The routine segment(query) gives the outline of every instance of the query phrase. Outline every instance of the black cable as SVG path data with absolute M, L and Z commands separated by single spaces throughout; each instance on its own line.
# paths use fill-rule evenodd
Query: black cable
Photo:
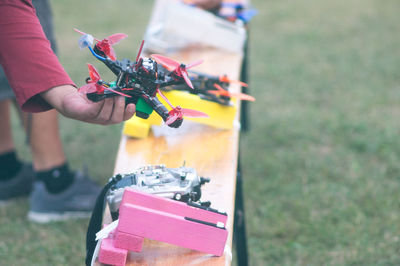
M 103 215 L 105 207 L 105 197 L 110 188 L 114 185 L 121 179 L 121 175 L 116 175 L 116 176 L 111 178 L 111 179 L 104 187 L 98 196 L 89 222 L 86 239 L 86 258 L 85 262 L 87 266 L 90 266 L 94 251 L 97 243 L 96 238 L 96 233 L 101 230 L 102 223 L 103 219 Z

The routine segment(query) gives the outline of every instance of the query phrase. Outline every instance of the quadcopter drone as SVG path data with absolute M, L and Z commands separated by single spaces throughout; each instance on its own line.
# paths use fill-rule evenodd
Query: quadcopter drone
M 189 117 L 209 117 L 205 113 L 195 110 L 182 108 L 179 106 L 174 107 L 166 97 L 162 93 L 160 89 L 166 86 L 178 85 L 184 83 L 191 88 L 194 88 L 186 70 L 202 63 L 202 59 L 187 65 L 175 61 L 162 55 L 154 54 L 149 58 L 140 57 L 144 42 L 143 40 L 140 47 L 135 62 L 128 59 L 117 60 L 113 46 L 128 36 L 122 33 L 114 34 L 102 40 L 95 39 L 92 35 L 84 33 L 76 29 L 74 30 L 83 35 L 78 41 L 80 48 L 88 48 L 93 55 L 107 66 L 116 76 L 116 81 L 110 82 L 103 81 L 95 67 L 88 63 L 89 76 L 86 80 L 87 84 L 79 88 L 79 91 L 86 94 L 89 100 L 96 102 L 109 97 L 114 97 L 118 95 L 126 97 L 126 104 L 132 103 L 136 103 L 136 115 L 141 118 L 147 119 L 154 109 L 169 127 L 177 128 L 182 124 L 184 116 Z M 157 93 L 165 100 L 172 110 L 169 111 L 157 98 Z

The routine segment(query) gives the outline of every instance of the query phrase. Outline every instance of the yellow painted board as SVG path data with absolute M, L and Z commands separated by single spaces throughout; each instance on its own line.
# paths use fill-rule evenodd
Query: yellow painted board
M 236 113 L 236 104 L 233 103 L 229 106 L 222 105 L 214 102 L 201 99 L 198 95 L 191 94 L 187 92 L 179 91 L 172 91 L 174 90 L 163 93 L 174 106 L 180 106 L 183 108 L 193 109 L 208 114 L 209 118 L 198 118 L 184 117 L 184 120 L 188 120 L 222 129 L 232 129 Z M 123 133 L 128 136 L 138 138 L 142 138 L 147 137 L 150 129 L 150 125 L 162 125 L 162 118 L 155 112 L 153 112 L 148 119 L 142 119 L 135 116 L 125 122 Z M 161 96 L 157 96 L 162 103 L 170 110 L 171 109 Z

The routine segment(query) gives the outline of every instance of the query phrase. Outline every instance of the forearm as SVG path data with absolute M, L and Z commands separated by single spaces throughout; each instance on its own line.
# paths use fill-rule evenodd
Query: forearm
M 70 85 L 61 85 L 49 89 L 46 91 L 41 93 L 41 97 L 48 103 L 53 107 L 63 114 L 65 113 L 63 103 L 63 99 L 69 95 L 75 94 L 78 90 L 76 88 Z

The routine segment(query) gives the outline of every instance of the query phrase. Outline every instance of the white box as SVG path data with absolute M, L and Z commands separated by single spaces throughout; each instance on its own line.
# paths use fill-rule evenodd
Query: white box
M 242 53 L 244 44 L 246 39 L 246 31 L 243 25 L 240 25 L 227 21 L 199 8 L 193 7 L 179 2 L 171 1 L 159 1 L 158 13 L 150 24 L 145 34 L 145 41 L 146 49 L 154 52 L 166 54 L 181 49 L 192 46 L 209 46 L 232 52 Z

